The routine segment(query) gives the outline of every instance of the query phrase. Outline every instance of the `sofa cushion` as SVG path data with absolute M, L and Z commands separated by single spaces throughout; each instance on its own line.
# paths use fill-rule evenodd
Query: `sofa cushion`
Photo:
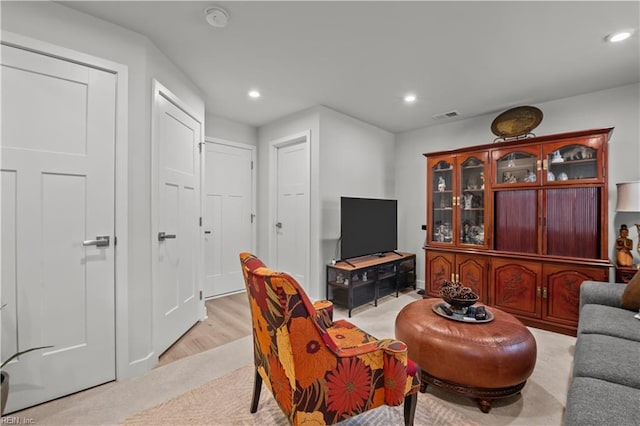
M 639 371 L 640 359 L 640 352 L 638 342 L 610 336 L 597 334 L 581 334 L 576 342 L 574 358 L 573 377 L 591 377 L 640 389 L 640 375 Z
M 626 309 L 637 311 L 640 310 L 640 269 L 628 283 L 623 293 L 622 298 L 622 306 Z
M 640 342 L 640 322 L 635 318 L 633 312 L 625 309 L 616 308 L 604 305 L 588 304 L 583 307 L 580 313 L 578 329 L 578 334 L 601 334 L 624 338 Z
M 626 284 L 591 281 L 584 281 L 580 287 L 580 309 L 587 304 L 598 304 L 621 308 L 622 306 L 622 295 L 626 287 Z
M 564 422 L 564 426 L 590 426 L 613 425 L 626 426 L 637 425 L 640 418 L 640 390 L 597 379 L 585 377 L 575 377 L 572 383 L 567 396 L 567 403 Z

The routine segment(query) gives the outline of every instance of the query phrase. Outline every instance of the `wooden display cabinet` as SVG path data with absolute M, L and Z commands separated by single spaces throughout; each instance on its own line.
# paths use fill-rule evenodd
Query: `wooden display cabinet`
M 580 285 L 584 280 L 607 281 L 612 265 L 608 258 L 608 219 L 607 143 L 612 128 L 606 128 L 539 137 L 534 137 L 427 154 L 427 236 L 425 245 L 426 291 L 429 296 L 438 296 L 443 279 L 458 280 L 468 286 L 475 286 L 483 302 L 512 313 L 529 325 L 574 335 L 577 327 Z M 481 244 L 468 244 L 463 236 L 464 211 L 459 204 L 464 188 L 463 165 L 470 157 L 475 167 L 480 163 L 484 177 L 482 215 L 484 233 Z M 437 228 L 445 220 L 450 221 L 451 237 L 443 240 Z M 445 192 L 451 184 L 451 193 L 439 194 L 438 179 L 446 173 Z M 438 210 L 441 195 L 451 200 L 451 210 Z

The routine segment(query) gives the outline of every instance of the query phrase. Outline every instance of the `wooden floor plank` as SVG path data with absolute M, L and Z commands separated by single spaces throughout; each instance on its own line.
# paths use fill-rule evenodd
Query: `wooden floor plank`
M 196 324 L 160 356 L 158 366 L 162 366 L 179 359 L 211 349 L 250 335 L 252 331 L 252 327 L 248 299 L 245 291 L 227 296 L 206 300 L 205 304 L 207 311 L 207 319 Z

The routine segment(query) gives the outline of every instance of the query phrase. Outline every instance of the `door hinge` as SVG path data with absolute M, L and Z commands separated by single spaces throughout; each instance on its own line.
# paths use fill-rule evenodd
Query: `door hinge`
M 255 214 L 251 213 L 250 218 L 251 223 L 252 223 L 254 222 Z
M 199 217 L 199 225 L 201 228 L 203 224 L 203 220 L 202 217 Z
M 203 300 L 203 292 L 204 291 L 200 290 L 199 295 L 199 299 L 202 300 Z
M 254 168 L 254 163 L 252 159 L 251 164 L 251 170 L 255 169 Z
M 117 236 L 114 236 L 114 246 L 118 245 L 117 244 Z
M 206 142 L 199 142 L 198 145 L 199 152 L 201 155 L 202 151 L 202 148 L 205 143 Z

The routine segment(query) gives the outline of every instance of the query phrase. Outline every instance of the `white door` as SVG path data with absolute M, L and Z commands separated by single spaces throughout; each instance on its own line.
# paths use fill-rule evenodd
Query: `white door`
M 309 246 L 309 207 L 308 178 L 309 168 L 306 142 L 301 142 L 277 148 L 277 177 L 276 190 L 277 196 L 275 229 L 276 237 L 276 260 L 275 269 L 285 271 L 294 276 L 301 285 L 306 286 L 307 263 Z
M 50 344 L 55 347 L 26 354 L 5 367 L 10 376 L 9 412 L 65 395 L 115 379 L 115 339 L 114 192 L 116 75 L 86 66 L 2 45 L 2 174 L 2 303 L 6 305 L 2 312 L 2 361 L 17 351 Z
M 253 252 L 253 227 L 254 217 L 252 209 L 253 187 L 253 149 L 219 143 L 207 142 L 205 151 L 204 206 L 203 228 L 204 236 L 204 256 L 205 272 L 204 295 L 210 297 L 243 290 L 244 284 L 238 256 L 240 252 Z
M 155 96 L 155 126 L 154 139 L 158 152 L 158 172 L 157 231 L 155 239 L 157 257 L 156 261 L 155 288 L 157 315 L 155 345 L 158 355 L 170 346 L 199 319 L 199 308 L 201 304 L 199 294 L 198 260 L 200 251 L 199 214 L 199 193 L 200 166 L 199 145 L 201 138 L 201 123 L 195 119 L 158 91 Z

